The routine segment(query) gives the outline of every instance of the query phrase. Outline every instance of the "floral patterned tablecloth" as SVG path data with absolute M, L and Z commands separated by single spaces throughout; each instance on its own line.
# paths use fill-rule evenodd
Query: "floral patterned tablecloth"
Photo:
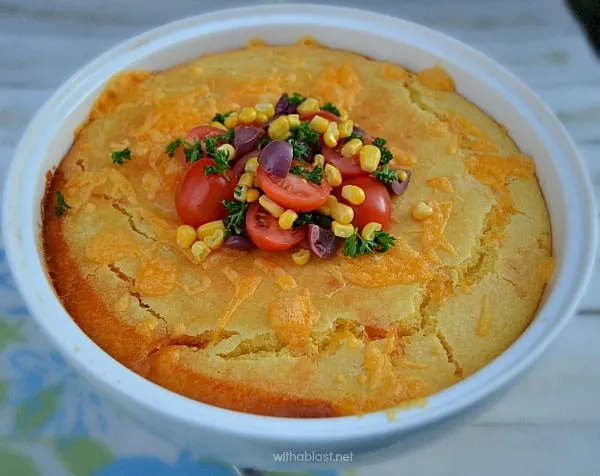
M 140 426 L 106 400 L 68 366 L 35 324 L 17 291 L 10 275 L 4 250 L 0 245 L 0 476 L 228 476 L 238 474 L 229 466 L 200 459 L 187 449 L 181 448 Z M 302 475 L 335 476 L 336 472 L 321 472 Z M 270 476 L 279 473 L 266 473 Z

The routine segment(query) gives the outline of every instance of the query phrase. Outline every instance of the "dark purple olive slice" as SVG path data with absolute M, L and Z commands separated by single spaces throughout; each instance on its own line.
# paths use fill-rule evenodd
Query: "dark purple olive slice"
M 236 150 L 236 154 L 238 157 L 246 154 L 252 150 L 256 148 L 256 144 L 261 133 L 260 129 L 251 127 L 241 127 L 234 131 L 234 138 L 233 145 Z
M 293 157 L 293 146 L 287 142 L 275 140 L 268 143 L 260 152 L 259 159 L 259 166 L 276 176 L 282 178 L 288 175 Z
M 364 137 L 367 135 L 366 131 L 355 125 L 354 127 L 353 125 L 353 133 L 362 137 Z
M 336 253 L 340 240 L 331 230 L 320 227 L 314 224 L 308 224 L 308 240 L 311 251 L 320 258 L 328 258 L 333 257 Z
M 224 245 L 229 248 L 234 249 L 243 250 L 247 250 L 254 249 L 255 247 L 251 240 L 245 237 L 241 236 L 231 236 L 225 241 Z
M 411 171 L 409 170 L 403 169 L 405 173 L 406 171 L 407 176 L 406 180 L 402 181 L 398 180 L 393 181 L 388 187 L 391 192 L 396 195 L 401 195 L 405 191 L 408 186 L 410 179 L 411 175 Z
M 243 174 L 246 163 L 250 158 L 254 157 L 258 157 L 260 152 L 259 150 L 253 150 L 238 159 L 233 167 L 232 171 L 236 180 Z
M 275 109 L 275 116 L 278 116 L 286 114 L 295 114 L 297 111 L 297 107 L 295 104 L 288 102 L 288 101 L 285 95 L 282 95 L 276 104 Z

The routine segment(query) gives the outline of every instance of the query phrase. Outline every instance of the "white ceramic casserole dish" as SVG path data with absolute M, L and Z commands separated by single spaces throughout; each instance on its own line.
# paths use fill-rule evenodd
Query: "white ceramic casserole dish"
M 366 455 L 393 444 L 407 445 L 418 429 L 437 423 L 480 401 L 516 377 L 537 358 L 573 314 L 592 269 L 596 240 L 596 214 L 590 181 L 571 141 L 554 115 L 524 84 L 490 59 L 451 38 L 403 20 L 358 10 L 323 6 L 289 5 L 244 8 L 193 17 L 150 31 L 120 45 L 96 59 L 69 79 L 37 114 L 25 132 L 14 157 L 4 193 L 2 226 L 7 255 L 15 280 L 36 321 L 71 364 L 107 396 L 145 422 L 182 444 L 201 447 L 204 456 L 243 466 L 278 469 L 291 467 L 274 461 L 272 454 L 284 451 L 354 452 L 354 465 Z M 269 43 L 283 45 L 308 34 L 329 47 L 351 50 L 378 59 L 395 62 L 415 71 L 439 63 L 451 73 L 461 93 L 506 126 L 520 148 L 533 157 L 551 218 L 556 271 L 534 320 L 525 333 L 503 354 L 471 377 L 427 399 L 427 406 L 401 409 L 393 421 L 382 411 L 363 416 L 326 419 L 287 419 L 243 414 L 192 401 L 149 382 L 112 359 L 81 331 L 61 305 L 46 275 L 40 243 L 41 207 L 47 171 L 54 169 L 71 145 L 74 129 L 85 120 L 94 101 L 110 76 L 124 69 L 164 69 L 202 55 L 241 47 L 258 32 Z

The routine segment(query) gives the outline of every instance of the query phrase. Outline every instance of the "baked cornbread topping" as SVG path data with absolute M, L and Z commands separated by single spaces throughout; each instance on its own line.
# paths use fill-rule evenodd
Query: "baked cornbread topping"
M 111 80 L 74 138 L 74 144 L 50 178 L 46 195 L 43 238 L 48 270 L 59 297 L 75 321 L 98 344 L 121 363 L 162 386 L 199 401 L 246 412 L 293 417 L 349 415 L 388 408 L 433 394 L 468 376 L 502 353 L 528 327 L 552 270 L 550 224 L 531 158 L 520 152 L 503 127 L 455 91 L 451 76 L 437 65 L 415 74 L 392 64 L 304 41 L 292 46 L 268 46 L 257 42 L 250 48 L 200 58 L 164 72 L 124 72 Z M 375 196 L 381 208 L 360 209 Z

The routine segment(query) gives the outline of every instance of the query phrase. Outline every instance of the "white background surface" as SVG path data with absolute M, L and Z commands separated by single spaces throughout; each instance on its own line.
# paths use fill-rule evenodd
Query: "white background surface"
M 579 312 L 535 367 L 498 400 L 445 437 L 415 451 L 358 471 L 362 475 L 583 475 L 600 475 L 600 270 L 598 266 Z M 558 115 L 574 138 L 586 163 L 598 197 L 600 192 L 600 61 L 589 49 L 576 23 L 560 0 L 374 0 L 368 2 L 346 0 L 326 3 L 367 8 L 418 22 L 449 34 L 488 54 L 524 80 Z M 243 1 L 172 0 L 152 2 L 148 0 L 0 0 L 0 183 L 4 183 L 4 176 L 14 148 L 25 126 L 36 110 L 67 77 L 99 53 L 134 34 L 181 17 L 215 9 L 250 4 Z

